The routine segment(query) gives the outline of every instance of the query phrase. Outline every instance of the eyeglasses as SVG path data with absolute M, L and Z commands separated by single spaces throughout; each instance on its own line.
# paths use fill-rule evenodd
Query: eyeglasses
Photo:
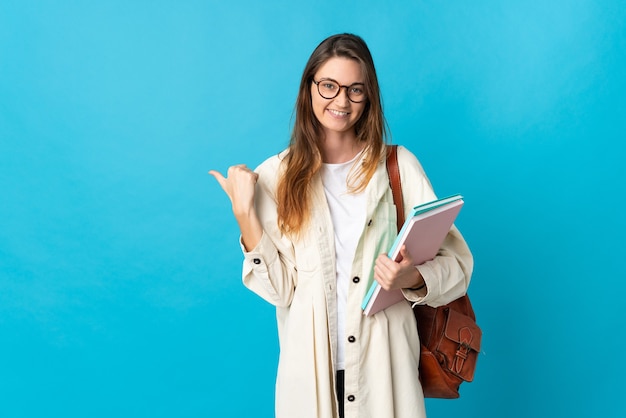
M 326 99 L 333 99 L 339 95 L 341 89 L 345 87 L 349 101 L 354 103 L 358 103 L 362 102 L 366 99 L 366 95 L 363 83 L 354 83 L 348 86 L 340 85 L 337 81 L 330 79 L 322 79 L 319 81 L 312 80 L 313 83 L 316 84 L 319 95 Z

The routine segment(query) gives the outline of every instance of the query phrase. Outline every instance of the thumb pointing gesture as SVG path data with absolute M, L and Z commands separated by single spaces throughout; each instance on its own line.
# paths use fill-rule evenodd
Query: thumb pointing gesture
M 218 182 L 224 191 L 226 191 L 226 179 L 221 173 L 216 170 L 210 170 L 208 173 L 214 177 Z
M 263 230 L 256 213 L 254 205 L 255 187 L 259 175 L 242 164 L 233 166 L 228 169 L 228 176 L 224 177 L 221 173 L 215 170 L 210 170 L 209 174 L 215 178 L 231 201 L 233 213 L 239 225 L 241 232 L 242 241 L 247 251 L 250 251 L 257 246 L 261 239 Z
M 208 171 L 218 182 L 231 201 L 233 207 L 233 211 L 235 215 L 250 213 L 254 205 L 254 200 L 255 186 L 258 178 L 258 174 L 249 169 L 245 164 L 231 166 L 228 170 L 228 177 L 224 177 L 221 173 L 215 170 Z

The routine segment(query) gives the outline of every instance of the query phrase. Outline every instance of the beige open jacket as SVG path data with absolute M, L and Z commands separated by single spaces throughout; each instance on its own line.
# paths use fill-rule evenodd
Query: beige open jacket
M 276 418 L 327 418 L 338 417 L 335 387 L 337 336 L 336 277 L 333 227 L 320 176 L 313 180 L 311 222 L 300 241 L 292 241 L 278 231 L 275 192 L 282 154 L 268 159 L 257 168 L 256 206 L 264 231 L 261 241 L 251 252 L 244 252 L 243 281 L 248 288 L 276 307 L 280 352 L 276 386 Z M 362 315 L 361 302 L 373 278 L 373 264 L 376 257 L 389 249 L 396 235 L 396 213 L 383 158 L 365 191 L 367 200 L 366 219 L 353 263 L 347 306 L 346 335 L 353 337 L 346 343 L 345 392 L 345 418 L 417 418 L 426 416 L 418 373 L 419 345 L 414 316 L 408 303 L 398 303 L 370 317 Z M 409 300 L 434 306 L 448 303 L 466 292 L 473 267 L 472 255 L 458 230 L 453 227 L 436 258 L 418 267 L 427 284 L 428 294 L 421 299 L 415 292 L 405 290 L 405 297 Z M 398 156 L 406 213 L 414 206 L 436 198 L 429 181 L 416 157 L 405 148 L 399 146 Z

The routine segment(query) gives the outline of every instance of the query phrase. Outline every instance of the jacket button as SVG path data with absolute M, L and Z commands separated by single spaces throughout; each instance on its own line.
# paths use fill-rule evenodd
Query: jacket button
M 349 336 L 348 339 L 348 340 L 350 343 L 354 343 L 356 340 L 357 339 L 353 336 Z
M 352 279 L 354 283 L 358 283 L 360 280 L 360 278 L 359 277 L 355 277 Z
M 348 401 L 351 402 L 355 401 L 355 396 L 353 395 L 349 395 L 347 398 Z
M 254 258 L 253 261 L 253 263 L 259 265 L 257 264 L 261 264 L 261 260 L 258 258 Z

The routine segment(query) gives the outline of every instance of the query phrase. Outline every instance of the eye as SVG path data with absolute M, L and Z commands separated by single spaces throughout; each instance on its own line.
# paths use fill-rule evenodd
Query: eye
M 364 90 L 362 86 L 358 85 L 360 86 L 353 86 L 350 88 L 351 94 L 359 96 L 363 94 L 364 94 Z
M 329 90 L 334 90 L 337 88 L 336 84 L 335 84 L 331 82 L 323 82 L 322 85 L 323 88 Z

